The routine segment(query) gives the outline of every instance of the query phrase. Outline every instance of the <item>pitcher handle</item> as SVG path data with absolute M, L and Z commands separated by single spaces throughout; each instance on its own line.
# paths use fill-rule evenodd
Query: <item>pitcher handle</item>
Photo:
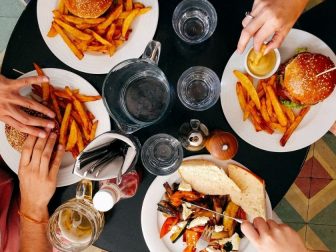
M 146 47 L 146 48 L 142 56 L 143 59 L 148 59 L 150 60 L 157 65 L 159 61 L 161 49 L 161 43 L 157 41 L 153 40 L 151 41 L 150 41 Z
M 91 181 L 87 179 L 82 179 L 78 184 L 76 190 L 76 197 L 77 199 L 81 199 L 92 200 L 92 181 Z

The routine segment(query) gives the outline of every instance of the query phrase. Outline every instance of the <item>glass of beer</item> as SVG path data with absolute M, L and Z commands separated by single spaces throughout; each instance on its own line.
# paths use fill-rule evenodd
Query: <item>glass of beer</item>
M 88 180 L 83 180 L 77 185 L 76 198 L 70 200 L 58 207 L 49 220 L 48 229 L 48 238 L 54 248 L 58 249 L 60 251 L 81 251 L 93 244 L 98 238 L 104 226 L 104 214 L 93 208 L 92 199 L 92 182 Z

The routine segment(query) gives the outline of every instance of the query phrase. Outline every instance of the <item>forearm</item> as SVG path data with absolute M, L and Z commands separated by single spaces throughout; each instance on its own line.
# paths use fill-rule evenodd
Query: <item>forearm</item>
M 44 222 L 47 222 L 49 217 L 47 208 L 38 212 L 27 212 L 21 208 L 22 214 L 24 214 L 30 218 L 42 223 L 34 223 L 21 215 L 20 220 L 20 252 L 33 252 L 37 251 L 42 252 L 52 252 L 52 247 L 49 242 L 47 236 L 47 224 Z

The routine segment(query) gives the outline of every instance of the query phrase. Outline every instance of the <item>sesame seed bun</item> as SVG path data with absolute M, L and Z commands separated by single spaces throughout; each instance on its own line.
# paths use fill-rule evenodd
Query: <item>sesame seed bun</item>
M 335 66 L 329 57 L 315 53 L 304 52 L 297 55 L 288 62 L 284 70 L 284 87 L 287 97 L 294 102 L 303 105 L 313 105 L 327 98 L 334 90 L 336 83 L 336 71 L 332 71 L 317 77 L 316 75 Z
M 96 18 L 100 16 L 106 12 L 112 4 L 112 0 L 65 0 L 65 5 L 70 12 L 74 15 L 83 18 Z

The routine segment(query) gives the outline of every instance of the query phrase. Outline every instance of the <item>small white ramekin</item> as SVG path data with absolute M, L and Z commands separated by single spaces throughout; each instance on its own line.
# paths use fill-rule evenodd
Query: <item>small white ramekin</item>
M 280 53 L 278 49 L 274 49 L 275 54 L 276 58 L 276 61 L 273 70 L 268 73 L 267 75 L 261 76 L 256 75 L 251 72 L 248 66 L 247 61 L 248 56 L 250 52 L 253 48 L 253 45 L 247 52 L 244 57 L 244 66 L 248 74 L 254 78 L 259 79 L 266 79 L 270 77 L 277 71 L 279 67 L 281 62 L 281 58 Z

